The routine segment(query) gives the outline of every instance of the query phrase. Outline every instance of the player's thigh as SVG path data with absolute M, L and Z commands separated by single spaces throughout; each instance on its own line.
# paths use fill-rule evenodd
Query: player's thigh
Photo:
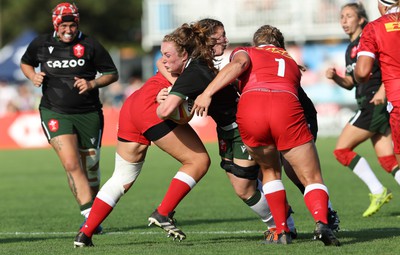
M 209 157 L 205 147 L 195 131 L 194 131 L 190 125 L 187 124 L 183 125 L 179 125 L 174 129 L 170 132 L 161 138 L 153 142 L 159 147 L 166 152 L 183 164 L 204 163 L 209 164 Z
M 386 134 L 376 134 L 372 137 L 371 138 L 372 143 L 377 156 L 379 157 L 384 156 L 392 155 L 394 153 L 393 148 L 393 143 L 390 129 L 389 129 Z
M 347 123 L 340 134 L 336 144 L 336 149 L 348 148 L 353 149 L 363 142 L 367 140 L 372 137 L 374 133 L 364 129 L 354 126 L 349 123 Z
M 146 156 L 148 147 L 149 145 L 136 142 L 120 141 L 118 141 L 117 144 L 116 149 L 116 153 L 122 157 L 125 160 L 131 163 L 136 163 L 144 161 Z
M 290 164 L 293 168 L 296 174 L 304 185 L 307 185 L 313 183 L 322 183 L 321 170 L 320 164 L 317 152 L 314 144 L 311 140 L 310 142 L 304 144 L 282 152 L 282 154 L 284 157 Z M 307 154 L 307 157 L 303 156 Z
M 59 135 L 55 137 L 50 140 L 50 143 L 60 159 L 65 169 L 68 171 L 68 170 L 80 168 L 80 156 L 78 146 L 78 140 L 76 135 L 74 134 L 62 134 L 64 135 Z

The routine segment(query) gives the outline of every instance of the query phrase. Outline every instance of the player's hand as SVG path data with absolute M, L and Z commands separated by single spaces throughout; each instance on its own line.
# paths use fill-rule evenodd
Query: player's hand
M 43 72 L 37 72 L 39 73 L 35 73 L 31 79 L 31 80 L 35 87 L 40 87 L 42 85 L 44 78 L 47 75 Z
M 370 101 L 369 103 L 371 103 L 375 105 L 385 104 L 386 102 L 386 97 L 385 90 L 378 90 Z
M 337 73 L 336 74 L 336 69 L 334 68 L 328 68 L 326 71 L 326 78 L 330 79 L 334 79 L 333 78 Z
M 79 90 L 79 94 L 82 94 L 94 88 L 90 83 L 90 82 L 82 78 L 74 77 L 75 80 L 74 87 L 78 89 Z
M 195 114 L 198 116 L 207 116 L 208 114 L 208 110 L 209 106 L 211 103 L 212 97 L 208 96 L 204 94 L 200 94 L 196 99 L 194 102 L 194 104 L 191 111 L 191 114 Z
M 169 93 L 168 90 L 168 88 L 164 88 L 160 90 L 156 97 L 156 102 L 160 104 L 166 99 Z

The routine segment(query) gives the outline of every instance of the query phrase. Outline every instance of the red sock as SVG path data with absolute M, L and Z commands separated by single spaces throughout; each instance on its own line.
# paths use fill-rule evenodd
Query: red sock
M 173 178 L 165 196 L 158 208 L 158 212 L 162 215 L 166 216 L 175 209 L 182 199 L 189 193 L 191 189 L 189 185 L 186 183 L 178 179 L 174 178 Z
M 88 218 L 85 223 L 80 230 L 82 232 L 88 237 L 92 237 L 93 234 L 95 230 L 111 212 L 114 208 L 112 207 L 100 199 L 96 197 L 94 201 Z
M 328 211 L 328 199 L 329 201 L 328 195 L 324 190 L 320 189 L 314 189 L 308 192 L 307 192 L 304 198 L 305 203 L 308 209 L 312 215 L 315 221 L 315 222 L 319 221 L 326 224 L 328 223 L 327 219 Z
M 288 233 L 290 232 L 289 228 L 287 227 L 287 223 L 286 221 L 287 217 L 288 205 L 286 201 L 286 194 L 285 190 L 280 190 L 271 193 L 265 194 L 265 195 L 273 217 L 275 222 L 276 226 L 277 233 L 282 233 L 280 232 L 284 231 Z

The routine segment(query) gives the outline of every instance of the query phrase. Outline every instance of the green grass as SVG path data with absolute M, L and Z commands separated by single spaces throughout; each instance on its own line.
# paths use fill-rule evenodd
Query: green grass
M 73 240 L 82 221 L 78 208 L 68 187 L 65 174 L 54 152 L 51 149 L 0 151 L 0 254 L 150 254 L 175 254 L 291 254 L 397 254 L 400 249 L 400 209 L 398 203 L 400 196 L 400 188 L 393 178 L 379 167 L 370 143 L 365 143 L 356 150 L 368 159 L 382 183 L 393 191 L 394 199 L 383 207 L 377 214 L 369 218 L 362 218 L 362 214 L 369 204 L 368 189 L 351 171 L 337 163 L 332 154 L 335 143 L 335 138 L 319 138 L 318 145 L 325 181 L 329 189 L 334 208 L 338 211 L 341 221 L 341 230 L 337 235 L 342 243 L 342 247 L 324 247 L 322 242 L 311 241 L 314 224 L 311 216 L 305 206 L 301 195 L 295 186 L 285 176 L 284 180 L 289 200 L 295 212 L 294 217 L 299 235 L 292 245 L 287 246 L 267 245 L 260 244 L 265 225 L 235 195 L 224 173 L 219 167 L 216 144 L 207 144 L 213 162 L 207 175 L 182 202 L 178 207 L 176 216 L 178 224 L 187 235 L 187 240 L 180 242 L 174 241 L 166 236 L 159 228 L 147 226 L 147 218 L 160 202 L 172 177 L 179 166 L 177 162 L 155 146 L 151 146 L 142 173 L 132 189 L 123 197 L 115 209 L 103 223 L 105 234 L 93 237 L 95 247 L 84 249 L 73 249 Z M 105 147 L 102 152 L 102 183 L 111 176 L 114 166 L 115 148 Z

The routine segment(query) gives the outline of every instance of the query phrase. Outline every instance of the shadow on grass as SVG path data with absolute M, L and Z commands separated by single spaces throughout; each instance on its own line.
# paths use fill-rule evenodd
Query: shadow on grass
M 14 236 L 16 237 L 4 238 L 0 238 L 0 244 L 12 243 L 31 242 L 37 242 L 55 239 L 71 239 L 71 237 L 67 236 L 61 236 L 63 237 L 58 236 L 50 237 L 49 236 L 43 237 L 22 237 Z
M 346 245 L 359 243 L 370 242 L 376 240 L 387 240 L 388 238 L 399 237 L 400 235 L 400 228 L 371 228 L 367 229 L 362 229 L 355 231 L 340 231 L 334 235 L 338 238 L 342 245 Z M 308 242 L 309 240 L 313 240 L 313 233 L 299 233 L 297 239 L 294 241 L 299 242 Z
M 185 226 L 193 226 L 205 224 L 216 224 L 220 223 L 239 222 L 245 222 L 256 221 L 257 219 L 258 218 L 251 217 L 248 217 L 244 218 L 234 218 L 226 219 L 228 218 L 220 219 L 204 219 L 182 220 L 177 220 L 175 225 L 179 228 L 180 227 L 185 228 Z M 119 227 L 111 227 L 103 226 L 104 228 L 104 233 L 109 232 L 113 232 L 137 230 L 146 230 L 150 229 L 146 222 L 146 225 L 142 225 L 140 224 L 131 226 Z M 144 222 L 141 219 L 140 223 Z

